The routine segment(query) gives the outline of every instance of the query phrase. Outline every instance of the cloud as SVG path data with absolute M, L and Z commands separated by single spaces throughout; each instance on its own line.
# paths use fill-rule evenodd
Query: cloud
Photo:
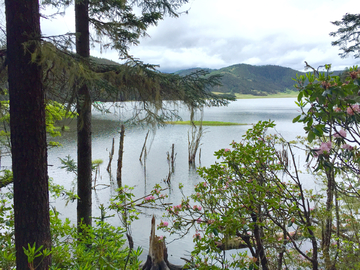
M 299 70 L 303 69 L 305 60 L 315 66 L 327 63 L 332 63 L 334 68 L 341 69 L 345 67 L 360 63 L 359 61 L 352 58 L 341 59 L 338 55 L 339 49 L 331 46 L 332 39 L 328 33 L 332 31 L 336 31 L 336 27 L 329 22 L 339 20 L 347 12 L 351 12 L 353 6 L 357 6 L 357 0 L 345 0 L 340 2 L 333 0 L 304 0 L 300 2 L 293 0 L 277 0 L 269 1 L 265 0 L 251 1 L 225 0 L 190 0 L 188 4 L 182 7 L 180 11 L 186 11 L 178 18 L 166 18 L 148 31 L 149 37 L 142 38 L 139 46 L 131 47 L 130 54 L 147 63 L 160 65 L 160 71 L 172 71 L 194 67 L 220 68 L 234 64 L 243 63 L 258 65 L 279 65 Z M 70 9 L 60 23 L 55 21 L 50 25 L 44 24 L 42 32 L 57 31 L 72 32 L 74 28 L 73 10 Z M 100 54 L 98 49 L 93 49 L 92 54 L 114 60 L 118 60 L 118 54 L 110 51 Z

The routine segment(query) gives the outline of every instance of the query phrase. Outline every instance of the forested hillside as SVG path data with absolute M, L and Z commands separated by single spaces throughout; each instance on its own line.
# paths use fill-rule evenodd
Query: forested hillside
M 300 74 L 301 72 L 288 68 L 274 65 L 256 66 L 245 64 L 238 64 L 222 68 L 218 70 L 205 69 L 210 72 L 210 75 L 219 74 L 223 76 L 221 81 L 223 85 L 215 87 L 210 91 L 226 93 L 237 93 L 257 95 L 265 95 L 274 93 L 283 92 L 287 89 L 295 90 L 292 78 L 295 78 L 297 73 Z M 187 70 L 183 70 L 175 73 L 182 75 L 185 75 L 196 69 L 191 69 Z

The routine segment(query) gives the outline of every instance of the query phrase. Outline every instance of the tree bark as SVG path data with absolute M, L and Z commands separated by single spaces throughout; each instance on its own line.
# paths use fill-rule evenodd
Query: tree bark
M 122 167 L 123 153 L 124 143 L 125 129 L 124 125 L 121 125 L 120 138 L 119 148 L 118 155 L 117 172 L 117 180 L 118 188 L 121 188 L 122 186 Z
M 167 250 L 164 240 L 155 235 L 155 217 L 153 216 L 151 223 L 151 231 L 149 245 L 149 253 L 147 257 L 147 261 L 145 263 L 142 267 L 142 270 L 178 270 L 187 269 L 183 267 L 178 265 L 174 265 L 170 263 L 169 264 Z
M 91 139 L 91 101 L 89 89 L 85 81 L 80 87 L 77 94 L 77 114 L 78 112 L 77 124 L 78 156 L 77 154 L 78 166 L 78 195 L 79 197 L 77 207 L 77 220 L 78 224 L 82 223 L 91 227 L 92 217 L 92 162 Z M 88 10 L 89 0 L 75 0 L 75 7 L 76 33 L 77 34 L 76 43 L 76 51 L 86 66 L 90 55 L 89 42 L 89 17 Z M 79 229 L 81 231 L 80 226 Z
M 10 98 L 10 120 L 11 142 L 14 195 L 15 240 L 16 252 L 16 261 L 17 269 L 29 269 L 27 258 L 22 247 L 28 248 L 28 244 L 42 246 L 50 250 L 51 246 L 47 165 L 47 151 L 45 117 L 44 90 L 42 86 L 42 68 L 36 63 L 32 62 L 31 54 L 40 48 L 40 20 L 38 0 L 5 0 L 6 10 L 7 48 L 9 92 Z M 39 265 L 36 269 L 48 269 L 51 261 L 51 256 L 45 258 L 39 257 L 35 259 L 34 265 Z
M 111 170 L 111 165 L 114 153 L 114 145 L 115 141 L 113 137 L 112 143 L 112 147 L 111 150 L 109 154 L 109 162 L 107 168 L 107 170 L 110 174 Z

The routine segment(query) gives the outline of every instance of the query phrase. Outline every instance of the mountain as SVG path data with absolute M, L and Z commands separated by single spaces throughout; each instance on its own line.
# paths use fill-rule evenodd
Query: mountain
M 181 76 L 185 76 L 190 74 L 199 70 L 204 70 L 210 73 L 214 71 L 216 71 L 216 69 L 204 68 L 189 68 L 191 69 L 182 70 L 174 72 L 174 74 L 176 74 Z
M 291 78 L 295 78 L 297 74 L 302 74 L 304 73 L 288 68 L 274 65 L 256 66 L 245 64 L 238 64 L 222 68 L 217 70 L 205 69 L 210 72 L 208 76 L 218 74 L 223 75 L 221 82 L 222 86 L 215 87 L 209 90 L 216 92 L 227 93 L 237 93 L 257 95 L 265 95 L 279 92 L 283 92 L 288 89 L 295 90 L 293 86 L 296 82 Z M 174 73 L 181 75 L 186 75 L 200 68 L 195 68 L 191 69 L 183 70 Z

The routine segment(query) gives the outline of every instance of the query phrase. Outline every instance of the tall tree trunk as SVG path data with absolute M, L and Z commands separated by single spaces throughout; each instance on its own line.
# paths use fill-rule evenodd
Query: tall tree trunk
M 77 96 L 77 111 L 78 115 L 77 122 L 77 128 L 78 134 L 77 138 L 78 142 L 78 153 L 77 158 L 78 162 L 78 191 L 77 218 L 78 224 L 82 223 L 91 226 L 92 204 L 92 188 L 92 164 L 91 141 L 91 100 L 88 87 L 85 82 L 84 84 L 80 86 Z M 88 0 L 76 0 L 75 6 L 76 28 L 77 37 L 76 40 L 76 52 L 81 57 L 85 64 L 88 64 L 88 59 L 90 55 L 89 42 L 89 29 Z
M 42 68 L 37 64 L 31 62 L 31 54 L 40 47 L 40 21 L 38 0 L 6 0 L 7 46 L 8 78 L 9 83 L 11 144 L 14 193 L 15 237 L 17 269 L 28 269 L 28 261 L 22 247 L 27 248 L 29 244 L 51 249 L 48 184 L 47 167 L 47 146 L 46 141 L 44 91 L 42 85 Z M 34 265 L 40 264 L 37 269 L 48 269 L 52 258 L 47 256 L 44 260 L 40 257 L 35 260 Z

